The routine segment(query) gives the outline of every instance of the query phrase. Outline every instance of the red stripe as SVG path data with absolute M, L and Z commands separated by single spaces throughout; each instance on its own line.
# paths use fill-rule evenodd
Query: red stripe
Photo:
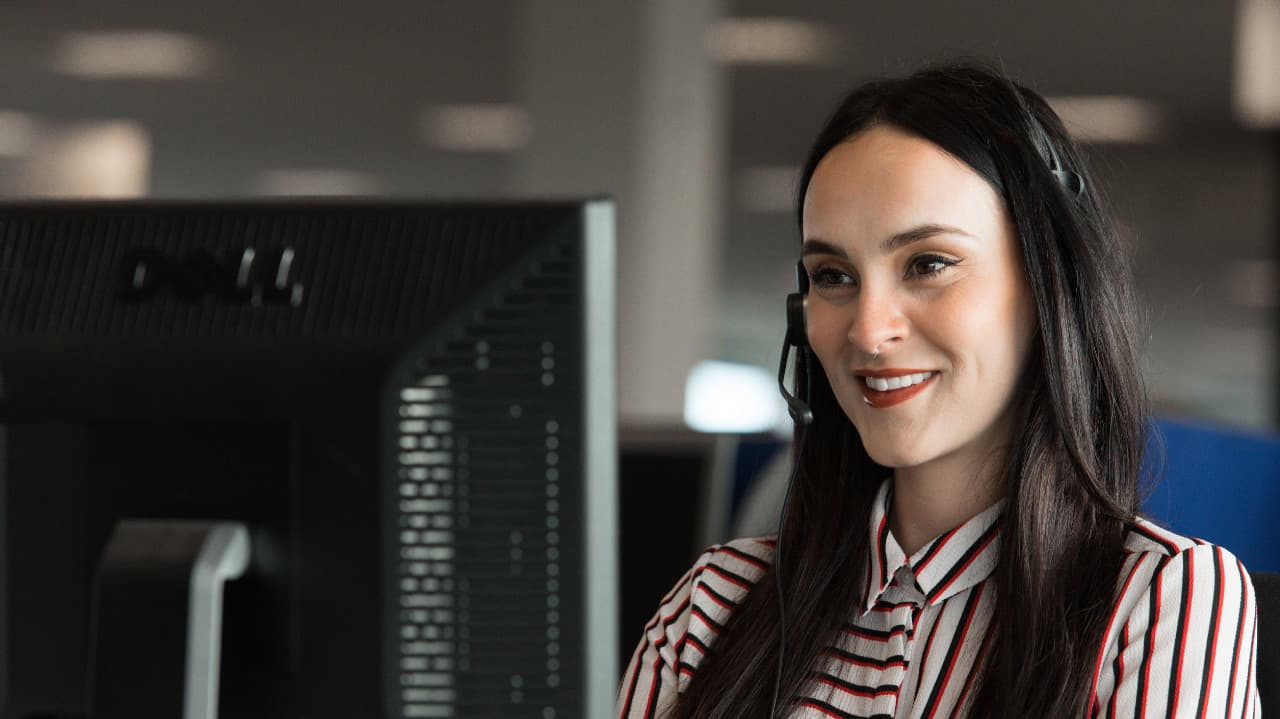
M 1185 552 L 1187 566 L 1185 571 L 1187 586 L 1183 588 L 1186 596 L 1183 619 L 1177 652 L 1177 661 L 1174 676 L 1173 692 L 1171 696 L 1175 698 L 1173 706 L 1168 708 L 1170 719 L 1175 719 L 1178 703 L 1176 699 L 1180 694 L 1181 682 L 1185 652 L 1188 639 L 1189 624 L 1191 615 L 1191 606 L 1194 601 L 1194 554 L 1190 552 Z
M 1220 627 L 1224 596 L 1224 590 L 1225 582 L 1220 580 L 1218 584 L 1218 594 L 1215 614 L 1213 618 L 1213 628 L 1210 635 L 1210 653 L 1209 651 L 1207 674 L 1202 691 L 1206 700 L 1201 707 L 1200 719 L 1204 719 L 1208 704 L 1208 699 L 1213 687 L 1213 676 L 1217 645 L 1217 639 Z M 1220 578 L 1224 573 L 1220 548 L 1214 547 L 1215 560 Z
M 1165 530 L 1157 525 L 1150 523 L 1140 523 L 1136 522 L 1131 526 L 1132 530 L 1161 546 L 1168 552 L 1170 556 L 1175 556 L 1183 550 L 1178 541 L 1184 538 L 1175 534 L 1166 535 Z
M 904 607 L 914 607 L 916 606 L 914 602 L 899 602 L 896 604 L 878 604 L 870 608 L 872 612 L 883 612 L 887 613 L 895 611 Z
M 661 618 L 664 629 L 672 624 L 677 619 L 679 615 L 685 612 L 689 607 L 692 599 L 686 596 L 671 614 Z M 657 621 L 661 614 L 658 614 L 646 629 L 646 633 L 657 626 Z
M 732 547 L 728 546 L 722 546 L 717 550 L 717 554 L 730 556 L 738 559 L 762 571 L 768 570 L 768 563 L 762 559 Z
M 814 702 L 809 700 L 804 700 L 798 703 L 801 705 L 818 711 L 826 716 L 832 717 L 836 717 L 836 719 L 845 719 L 841 714 L 834 713 L 829 709 Z
M 723 599 L 715 594 L 714 591 L 704 584 L 700 584 L 697 589 L 701 591 L 704 595 L 711 599 L 714 603 L 730 611 L 734 610 L 736 606 L 725 599 Z
M 705 570 L 715 574 L 721 578 L 735 585 L 748 590 L 752 589 L 753 585 L 747 582 L 743 579 L 733 575 L 722 569 L 713 565 L 706 565 Z
M 928 554 L 922 562 L 913 568 L 914 573 L 918 574 L 940 554 L 942 549 L 955 533 L 968 523 L 963 523 L 949 531 L 939 538 L 930 550 Z
M 1234 697 L 1238 662 L 1242 648 L 1245 623 L 1244 619 L 1247 614 L 1246 578 L 1247 574 L 1241 562 L 1237 559 L 1237 567 L 1240 574 L 1240 609 L 1238 619 L 1237 633 L 1233 647 L 1233 655 L 1228 688 L 1228 706 L 1227 717 L 1233 717 Z
M 825 684 L 834 688 L 838 689 L 847 694 L 865 698 L 872 698 L 884 694 L 897 694 L 897 689 L 871 689 L 865 690 L 853 689 L 835 680 L 825 677 L 816 677 L 815 680 L 819 683 Z
M 929 594 L 929 600 L 931 601 L 945 593 L 946 589 L 960 577 L 964 575 L 968 567 L 980 556 L 984 553 L 986 549 L 999 535 L 999 531 L 994 531 L 988 537 L 970 556 L 944 585 L 936 588 Z
M 688 606 L 690 602 L 690 598 L 685 598 L 673 612 L 664 618 L 659 610 L 645 627 L 644 633 L 646 637 L 661 623 L 664 629 L 663 635 L 657 642 L 649 641 L 648 645 L 659 653 L 654 665 L 661 661 L 660 648 L 667 643 L 667 637 L 665 631 Z M 644 651 L 641 647 L 637 649 L 636 665 L 627 694 L 627 700 L 624 706 L 624 717 L 629 708 L 634 695 L 641 667 L 640 656 L 642 658 Z M 674 590 L 669 596 L 675 595 Z M 652 695 L 653 687 L 649 690 Z M 690 576 L 687 572 L 686 579 Z
M 963 645 L 974 616 L 978 613 L 978 608 L 981 602 L 981 597 L 985 584 L 980 584 L 975 588 L 970 612 L 966 615 L 958 637 L 953 640 L 952 646 L 959 648 Z M 937 700 L 929 711 L 928 719 L 932 719 L 942 702 L 948 684 L 961 652 L 957 649 L 947 667 L 937 691 Z
M 1153 604 L 1154 616 L 1149 627 L 1150 641 L 1143 663 L 1143 689 L 1142 696 L 1138 698 L 1141 711 L 1139 715 L 1140 719 L 1146 719 L 1147 693 L 1150 688 L 1150 676 L 1151 662 L 1156 644 L 1156 633 L 1158 628 L 1160 607 L 1162 602 L 1162 573 L 1163 567 L 1158 567 L 1155 579 L 1155 599 Z
M 885 533 L 887 529 L 887 525 L 888 513 L 886 512 L 882 517 L 879 525 L 877 529 L 877 539 L 876 556 L 878 565 L 877 588 L 877 593 L 881 592 L 884 588 L 887 582 L 886 576 L 887 572 L 887 552 L 885 546 Z
M 1097 686 L 1104 659 L 1111 643 L 1105 640 L 1110 636 L 1120 608 L 1120 601 L 1117 601 L 1113 607 L 1107 622 L 1103 640 L 1095 664 L 1094 674 L 1090 691 L 1091 701 L 1088 714 L 1094 714 L 1100 702 L 1097 692 Z M 1140 562 L 1135 562 L 1128 575 L 1119 596 L 1122 600 L 1127 594 L 1133 578 L 1137 572 Z
M 845 634 L 863 639 L 882 643 L 886 643 L 891 639 L 898 635 L 905 635 L 908 630 L 904 627 L 897 627 L 889 631 L 888 636 L 883 637 L 868 633 L 866 633 L 872 631 L 850 625 L 841 626 L 841 631 Z
M 965 707 L 965 703 L 969 693 L 984 663 L 986 654 L 988 650 L 992 635 L 989 630 L 984 638 L 974 662 L 971 666 L 963 689 L 959 698 L 950 715 L 951 719 L 955 719 Z
M 927 670 L 928 664 L 928 659 L 938 626 L 942 619 L 942 613 L 940 609 L 931 627 L 929 635 L 926 641 L 919 665 L 921 675 Z M 921 684 L 918 681 L 913 699 L 913 704 L 918 698 Z
M 713 633 L 717 635 L 720 633 L 720 627 L 700 608 L 695 606 L 691 610 L 691 616 L 697 618 Z
M 1117 698 L 1116 694 L 1125 674 L 1124 659 L 1124 652 L 1130 642 L 1129 629 L 1130 625 L 1127 621 L 1123 626 L 1120 648 L 1117 655 L 1117 661 L 1118 669 L 1109 706 L 1108 715 L 1109 719 L 1115 719 L 1116 715 L 1117 702 Z
M 660 655 L 654 659 L 653 672 L 654 680 L 651 684 L 649 695 L 646 702 L 646 707 L 643 716 L 647 718 L 653 716 L 654 704 L 657 694 L 657 690 L 660 685 L 660 676 L 659 671 L 661 663 L 661 657 Z
M 631 677 L 626 695 L 627 699 L 622 708 L 621 717 L 625 717 L 629 712 L 631 703 L 634 697 L 636 686 L 641 669 L 644 650 L 643 643 L 637 650 L 637 656 L 633 659 L 635 667 Z
M 1248 717 L 1252 717 L 1254 713 L 1254 701 L 1255 697 L 1254 690 L 1254 685 L 1256 665 L 1256 661 L 1247 661 L 1246 664 L 1248 668 L 1245 692 L 1245 710 L 1243 716 Z M 1255 602 L 1255 611 L 1254 620 L 1251 630 L 1251 635 L 1250 648 L 1246 656 L 1256 659 L 1257 626 L 1256 601 Z
M 907 664 L 904 659 L 878 660 L 854 656 L 845 656 L 827 649 L 820 653 L 823 655 L 834 658 L 844 663 L 859 666 L 869 667 L 879 669 L 883 668 L 885 669 L 893 667 L 906 668 Z

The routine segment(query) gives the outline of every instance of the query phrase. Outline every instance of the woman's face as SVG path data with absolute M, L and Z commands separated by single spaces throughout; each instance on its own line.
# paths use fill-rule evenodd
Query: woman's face
M 810 278 L 807 311 L 808 338 L 841 407 L 856 427 L 872 460 L 892 468 L 975 467 L 1009 440 L 1011 398 L 1024 366 L 1035 325 L 1035 314 L 1011 220 L 1001 198 L 979 174 L 932 143 L 890 126 L 875 126 L 858 134 L 831 150 L 819 163 L 808 187 L 803 206 L 804 265 Z

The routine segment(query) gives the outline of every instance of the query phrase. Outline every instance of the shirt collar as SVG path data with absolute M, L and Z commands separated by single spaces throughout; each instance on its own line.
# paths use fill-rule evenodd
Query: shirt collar
M 1003 499 L 956 527 L 929 542 L 908 558 L 888 528 L 888 511 L 891 503 L 893 479 L 889 478 L 881 484 L 872 508 L 870 527 L 870 570 L 863 608 L 864 614 L 870 611 L 894 583 L 895 574 L 899 576 L 899 582 L 909 579 L 913 585 L 909 593 L 916 596 L 915 603 L 922 605 L 936 604 L 985 580 L 994 570 L 998 558 L 1000 519 L 1005 503 Z

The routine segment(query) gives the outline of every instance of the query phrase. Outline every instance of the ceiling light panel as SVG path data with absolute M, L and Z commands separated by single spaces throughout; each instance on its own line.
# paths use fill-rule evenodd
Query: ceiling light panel
M 1166 123 L 1162 112 L 1151 102 L 1130 96 L 1110 95 L 1090 96 L 1056 96 L 1047 98 L 1048 103 L 1062 119 L 1068 131 L 1079 141 L 1101 143 L 1129 143 L 1152 142 L 1160 139 L 1164 132 Z
M 424 140 L 432 147 L 452 151 L 475 152 L 513 151 L 526 146 L 532 137 L 533 125 L 527 111 L 517 105 L 496 103 L 492 104 L 446 104 L 429 107 L 422 115 L 421 128 Z
M 54 46 L 53 68 L 62 74 L 91 79 L 176 79 L 196 77 L 206 74 L 212 66 L 214 53 L 208 43 L 191 35 L 164 31 L 142 30 L 110 32 L 73 32 L 63 35 Z
M 1275 0 L 1240 0 L 1236 4 L 1236 30 L 1233 99 L 1236 114 L 1245 125 L 1261 128 L 1280 127 L 1280 3 Z
M 843 59 L 843 37 L 833 29 L 817 23 L 789 18 L 743 17 L 718 19 L 708 28 L 704 39 L 707 53 L 714 59 L 725 64 L 820 65 L 837 64 Z

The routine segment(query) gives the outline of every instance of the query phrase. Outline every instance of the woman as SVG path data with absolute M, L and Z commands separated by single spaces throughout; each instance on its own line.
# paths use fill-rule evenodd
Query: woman
M 803 169 L 799 190 L 806 325 L 797 362 L 797 395 L 812 411 L 812 424 L 798 424 L 795 471 L 778 538 L 739 540 L 708 550 L 662 602 L 622 680 L 618 712 L 625 717 L 906 717 L 1261 716 L 1253 679 L 1256 627 L 1252 587 L 1240 562 L 1220 547 L 1180 536 L 1138 518 L 1138 479 L 1146 422 L 1133 297 L 1124 256 L 1079 152 L 1041 97 L 982 67 L 951 66 L 864 85 L 846 99 L 820 134 Z

